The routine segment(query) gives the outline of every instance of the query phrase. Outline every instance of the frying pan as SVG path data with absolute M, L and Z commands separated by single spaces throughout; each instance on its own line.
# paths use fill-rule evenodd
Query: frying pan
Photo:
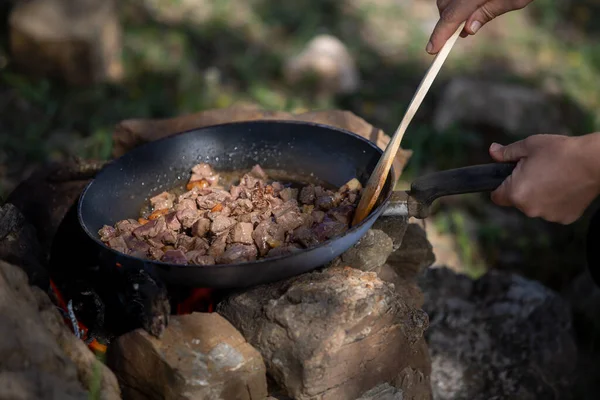
M 293 254 L 236 264 L 201 266 L 179 265 L 137 258 L 112 250 L 100 240 L 97 232 L 104 225 L 113 225 L 120 220 L 137 217 L 142 206 L 149 197 L 187 182 L 192 165 L 202 162 L 210 163 L 216 170 L 238 170 L 249 169 L 256 164 L 269 169 L 281 169 L 305 176 L 313 176 L 338 188 L 355 177 L 364 185 L 383 152 L 373 143 L 351 132 L 319 124 L 291 121 L 252 121 L 216 125 L 185 132 L 142 145 L 110 163 L 102 169 L 83 191 L 77 206 L 77 216 L 82 229 L 93 241 L 95 250 L 105 265 L 118 265 L 124 268 L 143 268 L 159 275 L 166 283 L 185 286 L 219 288 L 241 288 L 284 279 L 310 271 L 326 264 L 355 244 L 381 215 L 399 215 L 426 218 L 430 204 L 436 199 L 443 196 L 494 190 L 512 171 L 514 164 L 495 163 L 438 172 L 415 180 L 409 192 L 394 192 L 395 170 L 391 170 L 377 204 L 369 216 L 340 236 Z

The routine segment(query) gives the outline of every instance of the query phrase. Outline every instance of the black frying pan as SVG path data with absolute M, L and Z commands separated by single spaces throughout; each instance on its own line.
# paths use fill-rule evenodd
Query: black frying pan
M 265 168 L 282 169 L 306 176 L 313 175 L 321 180 L 338 187 L 355 177 L 365 184 L 383 152 L 371 142 L 353 133 L 327 126 L 302 122 L 266 121 L 253 121 L 206 127 L 172 136 L 140 146 L 106 166 L 84 190 L 78 204 L 78 218 L 83 229 L 95 244 L 101 258 L 110 265 L 119 264 L 123 267 L 148 268 L 159 274 L 165 282 L 178 285 L 219 288 L 239 288 L 284 279 L 310 271 L 327 263 L 354 245 L 382 214 L 409 215 L 424 218 L 431 202 L 442 196 L 494 190 L 512 171 L 514 164 L 490 164 L 445 171 L 424 177 L 414 181 L 410 192 L 393 192 L 392 182 L 396 181 L 395 172 L 391 171 L 377 205 L 365 220 L 342 235 L 312 248 L 288 255 L 239 264 L 204 266 L 184 266 L 136 258 L 114 251 L 100 241 L 97 232 L 104 224 L 111 225 L 120 220 L 137 217 L 143 203 L 153 195 L 186 182 L 192 165 L 205 161 L 218 170 L 233 170 L 248 169 L 257 163 Z

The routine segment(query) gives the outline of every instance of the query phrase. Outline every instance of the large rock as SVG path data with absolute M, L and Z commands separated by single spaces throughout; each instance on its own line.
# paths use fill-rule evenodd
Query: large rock
M 486 81 L 461 77 L 454 79 L 448 83 L 437 106 L 433 122 L 435 129 L 443 131 L 457 124 L 483 126 L 497 128 L 510 135 L 514 135 L 518 139 L 533 134 L 544 133 L 569 134 L 561 118 L 560 110 L 550 100 L 546 95 L 533 89 L 517 85 L 491 81 Z
M 429 399 L 429 361 L 422 335 L 428 324 L 427 315 L 420 310 L 411 307 L 393 290 L 393 286 L 382 281 L 372 272 L 365 272 L 349 267 L 332 267 L 323 271 L 310 273 L 285 281 L 261 286 L 231 296 L 218 305 L 217 310 L 237 327 L 251 344 L 260 351 L 265 361 L 269 375 L 294 399 L 354 399 L 381 383 L 390 382 L 399 385 L 411 383 L 415 399 Z M 417 371 L 421 379 L 409 379 L 409 371 Z M 396 386 L 403 391 L 406 387 Z
M 476 281 L 445 268 L 434 268 L 427 271 L 421 283 L 425 296 L 425 309 L 430 318 L 430 327 L 426 334 L 432 360 L 432 382 L 434 399 L 468 399 L 472 400 L 503 399 L 571 399 L 574 370 L 577 362 L 575 341 L 572 336 L 570 311 L 566 303 L 553 292 L 538 283 L 512 274 L 492 271 Z
M 194 313 L 187 315 L 173 317 L 162 338 L 158 340 L 142 330 L 133 331 L 120 337 L 110 345 L 107 355 L 107 362 L 116 373 L 123 387 L 124 395 L 127 399 L 212 399 L 263 400 L 267 395 L 267 387 L 265 367 L 260 355 L 229 322 L 216 313 L 208 314 Z
M 231 122 L 262 120 L 290 120 L 311 122 L 328 125 L 347 130 L 359 135 L 373 142 L 381 149 L 385 149 L 390 139 L 382 130 L 372 126 L 363 119 L 348 111 L 336 110 L 318 111 L 295 114 L 279 111 L 270 111 L 262 110 L 251 107 L 232 107 L 228 108 L 208 110 L 192 114 L 188 114 L 166 119 L 133 119 L 120 122 L 116 127 L 113 136 L 113 156 L 118 157 L 130 150 L 142 144 L 181 132 L 197 128 Z M 393 164 L 397 173 L 401 173 L 413 152 L 400 148 Z
M 21 212 L 12 203 L 7 203 L 0 207 L 0 259 L 19 266 L 26 272 L 30 283 L 46 289 L 49 283 L 49 278 L 46 270 L 43 265 L 44 256 L 39 242 L 35 228 L 29 224 Z
M 115 378 L 111 371 L 98 361 L 88 348 L 68 330 L 56 308 L 45 293 L 38 288 L 29 286 L 26 275 L 20 268 L 0 261 L 0 338 L 0 361 L 1 381 L 10 381 L 10 385 L 0 385 L 0 398 L 12 398 L 85 399 L 89 396 L 88 392 L 97 384 L 98 398 L 109 400 L 120 399 L 120 391 Z M 42 397 L 37 397 L 36 393 L 43 393 Z
M 318 35 L 312 39 L 300 53 L 287 60 L 284 66 L 283 74 L 287 82 L 293 85 L 304 82 L 308 79 L 315 79 L 315 90 L 326 95 L 355 92 L 359 86 L 359 75 L 355 60 L 343 42 L 331 35 Z
M 121 52 L 121 29 L 114 0 L 19 0 L 15 5 L 9 17 L 10 33 L 10 45 L 13 61 L 23 70 L 38 75 L 60 79 L 72 84 L 92 84 L 101 82 L 118 80 L 122 77 Z

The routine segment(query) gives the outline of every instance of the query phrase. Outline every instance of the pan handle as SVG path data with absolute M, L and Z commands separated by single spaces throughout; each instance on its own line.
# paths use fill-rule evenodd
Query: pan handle
M 420 218 L 426 218 L 429 211 L 429 206 L 437 199 L 441 197 L 453 195 L 481 192 L 490 192 L 496 189 L 514 170 L 516 163 L 491 163 L 471 166 L 432 173 L 419 178 L 414 181 L 408 194 L 410 198 L 418 203 L 418 207 L 410 207 L 410 209 L 415 210 L 415 217 Z

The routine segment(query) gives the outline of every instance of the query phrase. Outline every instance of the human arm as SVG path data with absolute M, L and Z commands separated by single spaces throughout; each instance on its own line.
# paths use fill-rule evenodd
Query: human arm
M 529 217 L 540 217 L 546 220 L 563 224 L 568 224 L 577 221 L 594 199 L 600 195 L 600 132 L 581 136 L 543 135 L 534 135 L 506 146 L 495 144 L 490 145 L 490 154 L 497 162 L 518 162 L 513 172 L 492 194 L 492 199 L 497 205 L 516 207 Z
M 440 14 L 440 18 L 433 31 L 427 44 L 426 51 L 431 54 L 437 54 L 443 45 L 458 28 L 461 23 L 467 21 L 460 37 L 465 37 L 469 35 L 473 35 L 484 25 L 496 17 L 511 11 L 522 9 L 534 0 L 437 0 L 437 6 Z

